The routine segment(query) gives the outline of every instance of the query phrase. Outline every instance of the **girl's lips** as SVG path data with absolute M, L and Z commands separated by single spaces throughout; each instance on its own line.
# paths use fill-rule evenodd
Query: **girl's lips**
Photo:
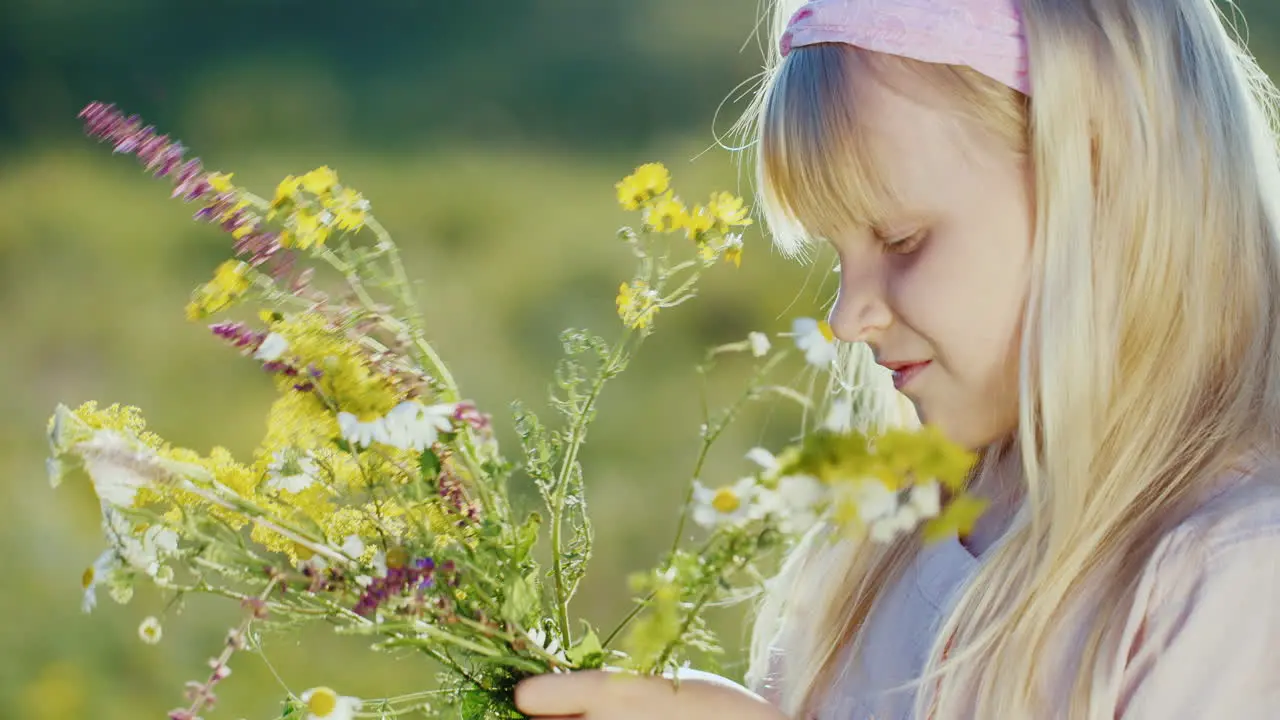
M 931 364 L 931 361 L 924 361 L 915 363 L 899 365 L 893 369 L 893 380 L 895 389 L 900 391 L 915 377 L 924 369 Z

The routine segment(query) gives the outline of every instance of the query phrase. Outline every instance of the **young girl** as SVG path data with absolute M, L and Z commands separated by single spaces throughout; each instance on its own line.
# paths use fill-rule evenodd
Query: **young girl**
M 1280 718 L 1280 258 L 1280 177 L 1271 127 L 1276 91 L 1225 28 L 1212 0 L 819 0 L 779 3 L 774 59 L 754 113 L 762 203 L 778 245 L 799 253 L 811 237 L 830 243 L 840 258 L 841 288 L 830 322 L 842 341 L 866 343 L 923 420 L 984 454 L 971 486 L 993 504 L 971 536 L 929 546 L 910 536 L 890 545 L 827 541 L 818 529 L 788 562 L 761 610 L 749 680 L 759 695 L 711 681 L 619 680 L 596 673 L 534 678 L 519 687 L 517 702 L 533 717 L 643 718 L 1004 719 Z M 874 423 L 909 421 L 884 412 Z M 876 392 L 893 392 L 884 372 Z

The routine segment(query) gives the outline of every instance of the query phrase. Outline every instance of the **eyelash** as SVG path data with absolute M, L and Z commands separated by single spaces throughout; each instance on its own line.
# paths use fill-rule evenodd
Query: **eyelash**
M 882 245 L 885 252 L 892 254 L 903 255 L 913 253 L 927 237 L 927 232 L 922 230 L 900 239 L 894 240 L 885 240 Z

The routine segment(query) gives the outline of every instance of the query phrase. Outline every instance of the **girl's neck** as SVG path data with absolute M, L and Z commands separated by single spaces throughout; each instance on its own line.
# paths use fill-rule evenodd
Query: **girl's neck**
M 1011 524 L 1025 494 L 1021 452 L 1015 439 L 1003 443 L 990 462 L 979 468 L 969 487 L 970 493 L 989 502 L 988 508 L 979 519 L 970 533 L 961 540 L 962 545 L 975 557 L 980 557 L 1001 537 Z

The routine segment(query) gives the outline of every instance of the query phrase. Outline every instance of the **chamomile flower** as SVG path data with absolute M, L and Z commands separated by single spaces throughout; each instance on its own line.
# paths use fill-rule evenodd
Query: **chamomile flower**
M 289 349 L 289 343 L 285 338 L 277 333 L 272 332 L 265 337 L 255 353 L 253 358 L 265 362 L 272 362 L 278 360 Z
M 753 447 L 746 453 L 745 458 L 760 467 L 766 476 L 772 475 L 778 471 L 780 464 L 776 456 L 768 450 L 762 447 Z
M 420 451 L 430 447 L 436 443 L 440 433 L 448 432 L 453 429 L 453 417 L 457 406 L 453 404 L 441 404 L 428 406 L 412 401 L 406 401 L 393 408 L 384 419 L 383 424 L 385 435 L 379 439 L 386 444 L 402 449 Z
M 915 485 L 909 491 L 909 502 L 921 518 L 934 518 L 941 512 L 941 485 L 936 480 Z
M 558 640 L 553 636 L 548 635 L 542 628 L 531 628 L 526 633 L 529 640 L 534 644 L 548 653 L 562 663 L 566 665 L 570 664 L 565 652 Z
M 933 481 L 916 485 L 905 493 L 894 492 L 877 480 L 868 479 L 859 484 L 855 494 L 859 517 L 867 524 L 872 540 L 879 542 L 889 542 L 900 534 L 913 531 L 923 520 L 937 516 L 940 511 L 941 499 L 941 489 L 939 483 Z
M 837 349 L 834 336 L 830 327 L 827 322 L 804 317 L 793 320 L 793 332 L 797 347 L 805 353 L 806 362 L 813 366 L 823 369 L 829 368 L 837 358 Z
M 354 720 L 356 712 L 360 710 L 362 703 L 358 698 L 338 695 L 335 691 L 327 687 L 316 687 L 302 693 L 300 699 L 304 704 L 304 708 L 307 713 L 304 720 Z
M 781 531 L 788 534 L 800 534 L 807 530 L 817 522 L 822 506 L 828 495 L 827 487 L 817 478 L 807 474 L 793 474 L 779 478 L 775 489 L 761 492 L 759 499 L 762 513 L 773 515 L 777 520 Z
M 109 549 L 100 554 L 90 566 L 84 570 L 81 581 L 83 590 L 82 609 L 83 613 L 90 613 L 96 607 L 98 586 L 109 581 L 112 575 L 124 567 L 116 551 Z
M 309 454 L 301 454 L 291 450 L 279 450 L 274 453 L 272 463 L 267 467 L 268 475 L 266 485 L 269 489 L 286 491 L 292 493 L 300 493 L 313 485 L 320 470 Z
M 150 616 L 143 620 L 138 629 L 139 638 L 146 644 L 153 645 L 158 644 L 162 638 L 162 628 L 158 619 L 153 616 Z
M 342 438 L 355 447 L 369 447 L 376 441 L 380 441 L 386 437 L 385 418 L 379 417 L 363 420 L 351 412 L 338 412 L 337 419 Z
M 754 331 L 749 333 L 748 338 L 749 346 L 753 356 L 758 358 L 767 355 L 771 348 L 771 343 L 769 337 L 763 333 Z
M 735 524 L 751 519 L 759 508 L 753 506 L 759 490 L 753 477 L 745 477 L 733 484 L 715 489 L 708 488 L 699 483 L 695 483 L 693 501 L 693 519 L 699 525 L 705 528 L 711 528 L 718 525 Z

